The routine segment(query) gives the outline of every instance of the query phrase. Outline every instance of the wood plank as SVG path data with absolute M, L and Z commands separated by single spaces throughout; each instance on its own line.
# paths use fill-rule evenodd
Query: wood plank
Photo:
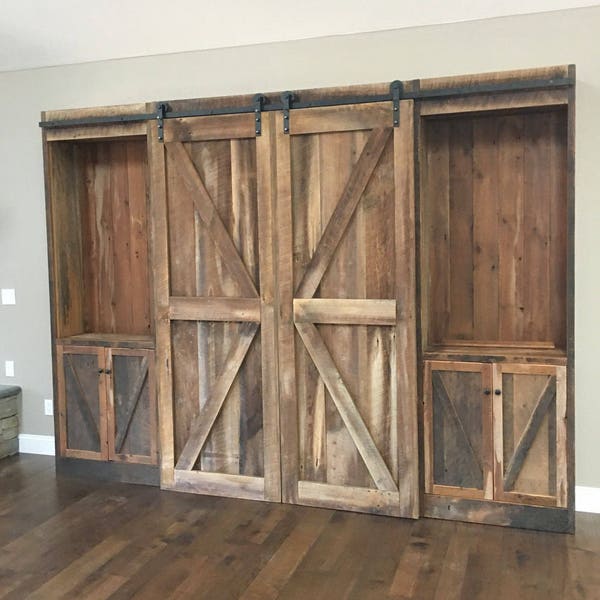
M 444 339 L 448 330 L 450 299 L 450 265 L 449 242 L 450 238 L 449 205 L 450 184 L 449 167 L 450 163 L 449 144 L 449 129 L 447 121 L 426 124 L 425 132 L 424 169 L 423 186 L 425 190 L 423 194 L 423 220 L 425 227 L 423 234 L 423 258 L 426 262 L 423 294 L 427 299 L 427 335 L 426 344 L 441 343 Z
M 473 275 L 473 124 L 471 119 L 454 119 L 449 122 L 448 132 L 449 142 L 448 228 L 449 238 L 448 244 L 449 258 L 448 264 L 449 270 L 448 296 L 449 304 L 448 329 L 445 339 L 452 338 L 473 339 L 473 304 L 474 298 Z M 434 245 L 429 251 L 437 254 L 438 250 Z
M 264 463 L 264 495 L 267 500 L 281 502 L 281 460 L 279 382 L 279 358 L 277 344 L 278 318 L 277 293 L 277 192 L 274 180 L 277 172 L 275 130 L 276 124 L 274 118 L 267 118 L 262 121 L 262 134 L 256 143 L 257 192 L 258 208 L 258 233 L 260 272 L 261 373 L 262 377 L 262 400 Z
M 419 510 L 418 425 L 417 408 L 418 404 L 417 343 L 416 231 L 415 198 L 414 105 L 413 101 L 402 101 L 400 105 L 400 127 L 394 129 L 395 240 L 396 317 L 397 321 L 395 335 L 396 348 L 397 398 L 397 431 L 398 475 L 400 498 L 400 514 L 404 517 L 418 518 Z
M 254 284 L 240 256 L 238 251 L 229 234 L 205 186 L 188 153 L 180 142 L 174 142 L 166 145 L 168 158 L 173 166 L 177 169 L 193 200 L 199 215 L 225 261 L 228 267 L 234 275 L 239 286 L 246 297 L 254 297 L 258 295 Z
M 396 491 L 376 490 L 369 488 L 365 488 L 306 481 L 299 481 L 298 485 L 299 501 L 305 505 L 331 509 L 363 512 L 394 516 L 401 516 L 400 505 L 400 494 Z
M 431 377 L 433 391 L 441 401 L 450 419 L 455 425 L 457 429 L 461 434 L 478 467 L 484 472 L 482 461 L 482 457 L 475 451 L 470 437 L 467 432 L 452 400 L 449 395 L 441 378 L 436 372 L 432 372 Z
M 568 425 L 567 402 L 567 375 L 565 367 L 560 367 L 556 369 L 556 479 L 556 484 L 557 506 L 562 507 L 568 507 L 569 472 L 568 455 Z
M 129 431 L 133 417 L 140 400 L 140 395 L 145 382 L 148 378 L 149 372 L 148 358 L 144 355 L 140 365 L 138 375 L 132 388 L 130 399 L 130 404 L 128 408 L 126 416 L 120 429 L 115 428 L 116 437 L 114 443 L 114 450 L 116 454 L 121 453 L 122 448 Z M 114 372 L 112 361 L 113 354 L 109 349 L 109 363 L 111 371 Z
M 157 373 L 156 391 L 159 415 L 158 429 L 160 444 L 160 456 L 161 486 L 167 488 L 173 486 L 173 474 L 175 463 L 173 404 L 173 387 L 171 353 L 171 331 L 168 313 L 170 289 L 169 280 L 169 265 L 167 200 L 164 144 L 158 141 L 153 123 L 149 123 L 147 133 L 149 162 L 152 166 L 149 183 L 150 193 L 150 252 L 153 275 L 153 306 L 154 328 L 156 336 L 156 350 L 155 357 Z
M 320 374 L 362 458 L 378 489 L 388 491 L 397 491 L 396 483 L 373 441 L 371 436 L 355 406 L 354 401 L 341 378 L 337 369 L 315 326 L 309 323 L 298 323 L 296 326 L 304 343 Z
M 302 298 L 311 298 L 314 294 L 353 215 L 362 194 L 385 147 L 392 129 L 377 129 L 372 132 L 353 170 L 349 180 L 325 229 L 316 251 L 301 281 L 296 290 L 296 296 Z
M 290 134 L 294 135 L 366 130 L 390 127 L 392 123 L 392 108 L 390 102 L 377 103 L 298 109 L 291 111 L 290 118 Z
M 249 138 L 255 138 L 254 113 L 241 113 L 243 114 L 220 115 L 174 118 L 164 120 L 164 143 L 179 142 L 191 142 L 215 140 L 227 140 Z
M 295 298 L 293 301 L 295 322 L 364 325 L 394 326 L 396 322 L 396 300 L 362 299 L 333 299 L 321 298 L 301 299 Z
M 68 127 L 46 130 L 47 139 L 49 142 L 60 141 L 90 140 L 95 139 L 105 141 L 134 136 L 142 136 L 146 134 L 146 122 L 142 121 L 132 123 L 92 125 Z M 155 123 L 152 123 L 155 129 Z
M 273 114 L 268 117 L 274 120 L 269 125 L 275 132 L 275 139 L 277 156 L 276 191 L 277 202 L 276 206 L 277 224 L 276 232 L 278 249 L 277 280 L 278 284 L 279 316 L 278 338 L 281 447 L 282 489 L 282 502 L 297 503 L 298 461 L 298 414 L 297 393 L 294 374 L 296 361 L 295 356 L 295 333 L 293 319 L 294 269 L 293 252 L 292 192 L 291 181 L 290 136 L 283 133 Z
M 474 145 L 473 167 L 474 171 L 473 192 L 474 259 L 473 264 L 473 284 L 476 291 L 474 302 L 474 339 L 498 339 L 499 310 L 498 301 L 498 194 L 497 182 L 498 153 L 496 121 L 483 117 L 475 120 L 473 128 Z
M 563 89 L 556 90 L 526 91 L 512 93 L 475 95 L 456 98 L 422 100 L 421 112 L 422 116 L 490 111 L 495 110 L 551 107 L 566 105 L 568 101 L 568 91 Z
M 256 298 L 207 297 L 181 297 L 171 296 L 169 300 L 169 319 L 174 320 L 181 320 L 222 322 L 260 322 L 260 300 Z
M 546 385 L 538 400 L 508 464 L 505 469 L 505 474 L 503 478 L 503 489 L 506 491 L 511 491 L 522 467 L 528 452 L 532 445 L 542 421 L 547 413 L 551 403 L 556 398 L 556 381 L 555 377 L 549 377 Z
M 224 366 L 211 391 L 209 397 L 190 427 L 189 437 L 176 464 L 176 470 L 192 470 L 216 420 L 253 339 L 259 326 L 254 323 L 244 323 L 240 328 L 238 338 L 230 350 L 224 362 Z
M 265 500 L 264 489 L 264 478 L 220 473 L 213 473 L 201 471 L 193 471 L 176 469 L 174 473 L 174 485 L 177 490 L 212 496 L 229 496 L 241 499 L 260 500 Z

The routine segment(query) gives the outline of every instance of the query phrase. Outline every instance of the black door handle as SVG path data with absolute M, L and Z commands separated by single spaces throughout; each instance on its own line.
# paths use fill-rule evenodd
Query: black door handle
M 489 388 L 485 388 L 484 390 L 484 394 L 487 396 L 489 396 L 491 394 L 491 390 Z
M 501 395 L 501 390 L 499 389 L 495 389 L 494 393 L 498 396 Z

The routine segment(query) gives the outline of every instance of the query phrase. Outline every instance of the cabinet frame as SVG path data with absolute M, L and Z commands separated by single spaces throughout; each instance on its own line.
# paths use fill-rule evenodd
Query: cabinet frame
M 97 356 L 99 370 L 106 370 L 105 352 L 103 348 L 80 346 L 57 346 L 56 352 L 57 362 L 57 385 L 58 389 L 57 402 L 58 409 L 57 414 L 59 426 L 58 440 L 60 452 L 60 456 L 100 461 L 105 461 L 109 460 L 106 396 L 107 381 L 104 375 L 98 375 L 98 402 L 100 451 L 96 452 L 87 450 L 68 448 L 67 411 L 67 404 L 66 383 L 64 375 L 65 364 L 64 359 L 65 355 L 73 354 Z
M 87 346 L 58 345 L 56 350 L 58 382 L 58 394 L 57 398 L 59 427 L 59 445 L 61 457 L 91 460 L 156 465 L 158 461 L 157 434 L 157 410 L 154 389 L 154 353 L 150 350 Z M 135 356 L 148 358 L 148 383 L 150 392 L 151 452 L 150 456 L 119 453 L 115 451 L 115 433 L 113 356 Z M 104 373 L 98 373 L 98 399 L 100 452 L 68 448 L 67 422 L 68 418 L 66 389 L 64 373 L 65 364 L 64 357 L 69 354 L 79 354 L 96 356 L 98 361 L 98 369 Z

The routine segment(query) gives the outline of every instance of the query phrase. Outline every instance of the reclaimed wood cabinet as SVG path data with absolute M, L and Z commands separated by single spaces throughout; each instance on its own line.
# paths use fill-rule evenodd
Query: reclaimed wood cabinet
M 57 468 L 75 473 L 83 472 L 130 481 L 158 484 L 157 413 L 154 379 L 154 321 L 152 310 L 151 266 L 149 262 L 149 196 L 146 127 L 144 123 L 66 128 L 44 130 L 44 138 L 53 342 L 55 358 L 55 427 L 57 434 Z M 45 119 L 62 116 L 58 112 L 43 115 Z
M 566 507 L 566 406 L 565 367 L 534 364 L 521 364 L 427 361 L 425 368 L 424 419 L 425 445 L 425 492 L 429 494 L 491 500 L 539 506 Z
M 427 100 L 420 104 L 419 126 L 420 280 L 421 370 L 423 390 L 424 476 L 423 515 L 564 531 L 573 528 L 573 229 L 573 91 L 564 89 L 550 93 L 516 90 L 503 95 Z
M 152 462 L 160 445 L 160 483 L 168 489 L 410 517 L 427 516 L 563 531 L 572 530 L 574 501 L 573 398 L 573 258 L 574 66 L 326 89 L 186 100 L 43 114 L 54 338 L 57 351 L 62 452 L 116 464 Z M 154 393 L 159 406 L 159 445 L 155 440 Z M 155 350 L 156 386 L 150 364 Z

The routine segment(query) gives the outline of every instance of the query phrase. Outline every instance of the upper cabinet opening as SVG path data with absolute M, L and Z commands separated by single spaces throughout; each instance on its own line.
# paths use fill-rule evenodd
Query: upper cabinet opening
M 562 351 L 566 349 L 567 283 L 567 140 L 568 122 L 566 106 L 506 111 L 455 114 L 422 118 L 420 168 L 422 310 L 425 351 L 438 347 L 493 346 L 544 349 Z
M 148 172 L 146 142 L 145 137 L 125 137 L 111 140 L 61 141 L 48 143 L 48 180 L 51 226 L 55 250 L 54 261 L 55 284 L 56 336 L 62 338 L 84 334 L 149 336 L 152 332 L 148 259 Z

